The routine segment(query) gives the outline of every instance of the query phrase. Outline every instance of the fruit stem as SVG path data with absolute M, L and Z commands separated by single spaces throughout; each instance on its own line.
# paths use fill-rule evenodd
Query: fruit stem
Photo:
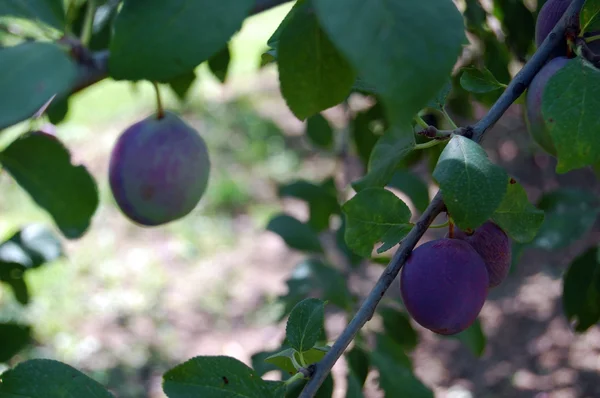
M 429 228 L 443 228 L 450 225 L 450 220 L 449 220 L 444 223 L 435 225 L 430 225 Z
M 153 81 L 152 83 L 154 87 L 156 95 L 157 105 L 157 118 L 161 120 L 164 116 L 164 110 L 161 98 L 160 91 L 159 87 L 157 82 Z
M 90 42 L 93 30 L 93 25 L 94 19 L 96 12 L 96 0 L 88 0 L 88 5 L 80 38 L 81 42 L 84 46 L 88 47 Z
M 415 150 L 421 150 L 436 146 L 446 141 L 444 140 L 435 140 L 435 139 L 421 144 L 417 144 L 412 148 Z

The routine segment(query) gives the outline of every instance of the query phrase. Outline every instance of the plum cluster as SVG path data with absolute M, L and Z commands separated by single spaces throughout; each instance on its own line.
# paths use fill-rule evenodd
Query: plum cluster
M 401 294 L 405 307 L 414 320 L 422 326 L 438 334 L 449 335 L 458 333 L 466 329 L 475 321 L 485 302 L 489 289 L 499 285 L 507 276 L 511 263 L 511 242 L 505 232 L 493 222 L 489 221 L 470 233 L 456 229 L 451 237 L 430 241 L 416 248 L 407 259 L 402 271 L 400 281 Z
M 111 154 L 109 169 L 109 184 L 116 202 L 123 213 L 131 220 L 143 226 L 156 226 L 179 219 L 190 213 L 198 204 L 206 189 L 209 177 L 210 165 L 207 148 L 203 139 L 195 130 L 176 115 L 170 112 L 165 112 L 158 116 L 151 116 L 129 127 L 119 138 Z

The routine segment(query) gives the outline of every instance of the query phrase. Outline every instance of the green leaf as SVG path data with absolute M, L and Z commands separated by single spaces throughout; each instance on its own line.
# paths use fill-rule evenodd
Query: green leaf
M 351 184 L 357 192 L 372 187 L 384 187 L 391 179 L 395 171 L 402 162 L 403 158 L 411 152 L 415 145 L 415 137 L 409 124 L 402 127 L 393 126 L 376 143 L 370 155 L 367 175 Z
M 319 238 L 315 231 L 308 225 L 303 223 L 290 215 L 280 214 L 272 218 L 267 225 L 267 230 L 275 233 L 281 236 L 287 245 L 294 249 L 302 251 L 315 252 L 319 253 L 323 251 Z
M 335 238 L 337 246 L 341 252 L 346 258 L 350 266 L 353 268 L 362 263 L 363 257 L 358 255 L 351 250 L 348 246 L 345 240 L 345 232 L 347 228 L 347 222 L 345 217 L 342 217 L 340 226 L 335 233 Z
M 463 331 L 457 334 L 451 336 L 450 338 L 455 338 L 459 340 L 468 347 L 475 356 L 480 357 L 484 354 L 487 341 L 485 334 L 483 332 L 479 319 L 478 318 L 470 327 Z
M 288 287 L 288 293 L 279 299 L 286 305 L 282 315 L 284 317 L 288 314 L 299 301 L 304 299 L 314 293 L 318 292 L 318 296 L 342 309 L 350 308 L 354 300 L 348 288 L 346 278 L 341 272 L 332 266 L 315 259 L 308 258 L 304 260 L 295 268 L 290 277 L 286 282 Z
M 432 176 L 440 185 L 445 203 L 455 223 L 463 230 L 476 228 L 488 220 L 501 203 L 507 189 L 507 175 L 503 168 L 492 163 L 483 149 L 473 141 L 461 136 L 454 136 L 447 145 L 440 157 Z
M 299 356 L 295 349 L 291 348 L 286 349 L 278 352 L 271 355 L 264 360 L 266 362 L 274 365 L 291 375 L 295 374 L 297 370 L 293 363 L 292 357 L 296 359 L 296 363 L 300 363 Z M 308 365 L 318 362 L 325 356 L 326 352 L 313 348 L 303 353 L 303 357 Z
M 371 353 L 371 360 L 373 364 L 378 370 L 380 375 L 379 380 L 379 384 L 386 398 L 404 397 L 419 398 L 434 398 L 433 392 L 426 387 L 420 380 L 416 378 L 412 371 L 409 358 L 404 353 L 401 347 L 391 340 L 388 336 L 378 335 L 377 346 L 376 350 Z
M 298 11 L 298 10 L 302 11 L 304 6 L 305 6 L 306 0 L 297 0 L 293 6 L 284 18 L 270 38 L 268 39 L 267 44 L 271 49 L 277 49 L 278 47 L 281 35 L 284 30 L 290 23 L 294 18 Z
M 574 327 L 577 332 L 583 332 L 585 331 L 600 321 L 600 250 L 597 248 L 593 248 L 576 258 L 570 266 L 564 276 L 563 289 L 563 307 L 567 318 Z
M 284 398 L 284 390 L 282 390 L 283 382 L 271 382 L 263 380 L 249 367 L 237 359 L 224 356 L 203 356 L 193 358 L 173 368 L 165 373 L 163 377 L 163 390 L 169 398 L 218 397 L 255 398 Z
M 334 382 L 333 378 L 330 373 L 326 378 L 323 383 L 314 396 L 314 398 L 331 398 L 334 390 Z M 297 382 L 290 385 L 285 396 L 287 398 L 297 398 L 300 394 L 304 388 L 307 382 L 306 380 L 301 380 Z
M 533 242 L 533 246 L 547 250 L 555 250 L 567 247 L 589 232 L 593 226 L 597 217 L 600 212 L 600 207 L 598 199 L 592 192 L 582 190 L 565 188 L 554 191 L 543 196 L 538 203 L 538 207 L 545 211 L 545 216 L 544 221 L 536 237 Z
M 523 187 L 515 181 L 514 183 L 509 182 L 507 186 L 507 191 L 501 203 L 492 215 L 492 220 L 514 240 L 521 243 L 526 243 L 532 241 L 535 237 L 544 220 L 544 212 L 531 204 Z
M 0 18 L 8 16 L 13 17 L 22 18 L 44 23 L 59 30 L 63 30 L 65 26 L 65 13 L 63 5 L 63 0 L 3 0 L 0 4 Z
M 195 70 L 193 70 L 178 76 L 170 80 L 168 84 L 180 101 L 183 101 L 187 98 L 189 91 L 197 78 Z
M 579 14 L 580 22 L 580 29 L 582 34 L 589 32 L 590 33 L 596 33 L 596 31 L 600 30 L 600 2 L 597 0 L 586 0 Z
M 365 165 L 367 165 L 372 151 L 380 136 L 375 133 L 373 128 L 375 124 L 384 125 L 385 119 L 382 108 L 379 103 L 366 111 L 358 113 L 351 125 L 351 134 L 358 154 Z M 407 134 L 406 138 L 410 138 Z
M 349 94 L 356 77 L 355 72 L 348 62 L 336 49 L 322 29 L 312 8 L 312 3 L 306 1 L 296 9 L 290 21 L 286 24 L 281 33 L 277 48 L 279 75 L 281 92 L 289 107 L 298 119 L 302 120 L 340 103 L 347 98 Z
M 319 185 L 303 180 L 298 180 L 287 184 L 279 186 L 279 196 L 284 197 L 294 197 L 308 202 L 310 215 L 308 223 L 315 231 L 319 232 L 330 227 L 330 215 L 340 213 L 340 206 L 337 199 L 335 189 L 330 189 L 325 185 L 329 182 L 327 180 Z
M 322 331 L 324 320 L 324 309 L 325 303 L 318 299 L 310 298 L 302 301 L 294 307 L 288 319 L 286 327 L 286 336 L 288 341 L 293 348 L 300 352 L 307 351 L 315 346 Z
M 556 168 L 557 173 L 565 173 L 571 170 L 594 164 L 600 160 L 600 119 L 597 111 L 600 107 L 600 71 L 595 68 L 581 58 L 571 60 L 554 75 L 550 79 L 543 92 L 542 101 L 542 114 L 556 148 L 558 162 Z
M 273 355 L 279 351 L 262 351 L 264 352 L 259 352 L 251 356 L 252 367 L 259 377 L 265 376 L 264 375 L 269 372 L 272 371 L 280 370 L 280 368 L 274 364 L 266 361 L 266 359 Z
M 480 70 L 474 67 L 468 67 L 464 68 L 460 80 L 461 86 L 466 90 L 473 93 L 485 93 L 506 87 L 507 86 L 497 81 L 493 74 L 486 68 Z
M 355 345 L 346 355 L 347 363 L 348 361 L 349 371 L 352 373 L 361 388 L 363 386 L 369 373 L 370 361 L 369 355 L 362 349 Z
M 63 250 L 62 245 L 57 236 L 51 230 L 40 224 L 33 224 L 23 228 L 6 241 L 0 244 L 0 261 L 18 264 L 28 269 L 38 267 L 47 262 L 51 262 L 59 257 L 63 254 Z
M 0 155 L 0 164 L 9 172 L 19 185 L 25 189 L 36 203 L 50 214 L 61 231 L 68 239 L 80 238 L 86 231 L 97 208 L 99 199 L 96 183 L 83 165 L 76 166 L 71 163 L 70 154 L 60 141 L 53 136 L 40 132 L 31 132 L 19 138 L 9 145 Z
M 449 78 L 446 83 L 442 87 L 429 102 L 427 105 L 427 107 L 439 110 L 443 110 L 445 108 L 445 104 L 449 94 L 450 94 L 452 87 L 452 82 Z
M 48 107 L 45 112 L 51 124 L 57 125 L 63 122 L 68 114 L 69 110 L 69 97 L 65 97 L 53 100 Z
M 23 277 L 23 275 L 26 269 L 23 265 L 9 262 L 0 261 L 0 281 L 5 283 L 10 286 L 17 301 L 23 305 L 27 305 L 30 299 L 27 285 Z
M 495 0 L 494 5 L 493 14 L 502 24 L 502 29 L 505 34 L 505 45 L 516 54 L 517 57 L 525 60 L 529 53 L 534 41 L 536 21 L 533 14 L 523 1 L 507 0 Z
M 347 224 L 345 238 L 349 247 L 358 254 L 365 257 L 370 257 L 374 244 L 381 241 L 385 244 L 396 244 L 411 228 L 410 222 L 411 212 L 407 205 L 391 192 L 382 188 L 368 188 L 358 193 L 343 205 L 342 209 L 346 216 Z
M 318 147 L 325 149 L 331 149 L 333 146 L 333 130 L 326 119 L 320 114 L 317 114 L 312 116 L 307 119 L 306 134 L 313 144 Z
M 387 334 L 390 337 L 405 350 L 409 351 L 415 348 L 418 342 L 418 335 L 411 325 L 407 315 L 399 311 L 389 307 L 382 307 L 377 311 L 383 317 L 383 324 Z
M 239 30 L 255 2 L 254 0 L 221 0 L 217 2 L 210 0 L 147 0 L 145 1 L 126 1 L 115 21 L 114 34 L 110 47 L 109 71 L 112 77 L 118 80 L 150 80 L 164 82 L 168 81 L 187 72 L 211 57 L 224 47 L 234 33 Z
M 55 95 L 59 97 L 69 92 L 74 84 L 77 72 L 74 62 L 69 58 L 68 54 L 55 44 L 43 42 L 27 42 L 11 47 L 0 48 L 0 87 L 2 87 L 2 95 L 0 99 L 0 130 L 20 122 L 32 116 L 49 100 Z
M 215 77 L 223 83 L 226 81 L 228 71 L 231 57 L 230 51 L 228 46 L 226 46 L 220 50 L 220 51 L 209 58 L 208 63 L 209 68 Z
M 321 0 L 313 3 L 320 21 L 334 43 L 346 56 L 357 70 L 358 74 L 374 85 L 384 101 L 389 112 L 393 112 L 399 125 L 409 124 L 415 114 L 425 106 L 444 84 L 462 50 L 462 45 L 468 43 L 464 31 L 463 18 L 453 2 L 448 0 L 430 0 L 425 2 L 418 0 L 391 1 L 385 0 Z M 436 27 L 443 27 L 443 35 Z
M 21 325 L 13 323 L 0 323 L 0 364 L 8 361 L 15 355 L 29 344 L 32 340 L 31 333 L 31 327 L 25 325 Z
M 347 385 L 346 398 L 364 398 L 364 395 L 362 391 L 362 386 L 359 381 L 356 375 L 350 370 L 347 374 Z
M 34 359 L 19 364 L 14 368 L 0 375 L 0 396 L 8 398 L 16 397 L 39 398 L 115 398 L 102 385 L 74 368 L 61 362 L 45 359 Z
M 394 174 L 388 185 L 390 187 L 398 190 L 406 194 L 411 200 L 413 204 L 421 213 L 425 211 L 430 201 L 429 190 L 427 184 L 413 172 L 406 170 L 397 170 Z

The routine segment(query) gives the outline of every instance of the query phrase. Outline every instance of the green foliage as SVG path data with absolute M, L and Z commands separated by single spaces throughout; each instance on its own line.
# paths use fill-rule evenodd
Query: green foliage
M 0 6 L 0 17 L 14 17 L 28 19 L 43 23 L 60 30 L 64 29 L 65 23 L 65 13 L 63 5 L 63 0 L 3 0 Z
M 329 227 L 331 215 L 340 213 L 340 206 L 336 197 L 336 192 L 333 180 L 327 179 L 320 184 L 316 184 L 305 180 L 299 180 L 279 186 L 279 196 L 284 197 L 293 197 L 304 201 L 308 203 L 310 216 L 309 217 L 308 224 L 316 231 L 321 231 Z
M 387 335 L 403 348 L 404 350 L 409 351 L 415 348 L 418 342 L 418 336 L 416 332 L 413 328 L 408 317 L 405 313 L 401 312 L 390 307 L 379 307 L 378 312 L 382 317 L 385 330 Z
M 96 183 L 83 165 L 76 166 L 71 163 L 70 154 L 60 141 L 54 137 L 40 132 L 31 132 L 17 139 L 0 154 L 0 163 L 29 194 L 38 205 L 48 211 L 63 234 L 68 238 L 73 239 L 81 237 L 90 225 L 91 219 L 95 212 L 99 201 Z
M 506 192 L 507 186 L 507 176 L 505 170 L 491 162 L 482 148 L 471 140 L 461 136 L 454 136 L 443 151 L 434 170 L 433 175 L 440 185 L 447 208 L 455 223 L 462 229 L 474 229 L 485 222 L 499 206 Z
M 451 336 L 451 338 L 455 338 L 459 340 L 466 345 L 475 356 L 480 357 L 484 354 L 487 342 L 487 338 L 483 332 L 481 325 L 481 323 L 478 318 L 470 327 L 463 331 L 455 335 Z
M 573 324 L 576 331 L 581 332 L 585 331 L 600 321 L 600 258 L 598 248 L 592 248 L 574 260 L 567 271 L 564 276 L 563 289 L 563 306 L 567 319 Z
M 597 0 L 586 0 L 579 15 L 580 21 L 580 28 L 582 33 L 586 33 L 588 32 L 593 33 L 600 30 L 600 2 Z
M 240 27 L 255 1 L 250 0 L 222 0 L 217 3 L 207 0 L 176 0 L 165 2 L 161 0 L 142 1 L 125 1 L 114 25 L 114 35 L 110 45 L 109 69 L 112 77 L 121 80 L 152 80 L 166 82 L 191 70 L 217 53 Z
M 79 398 L 83 397 L 98 398 L 115 398 L 107 390 L 94 380 L 70 366 L 57 361 L 45 359 L 35 359 L 22 363 L 0 375 L 0 396 L 9 398 L 18 396 L 32 398 Z
M 267 225 L 267 230 L 275 233 L 281 236 L 287 245 L 298 250 L 316 252 L 322 252 L 323 250 L 317 234 L 308 224 L 303 223 L 297 219 L 291 216 L 283 214 L 279 214 L 272 218 Z
M 312 143 L 316 146 L 327 150 L 332 148 L 334 141 L 333 130 L 328 121 L 320 114 L 317 114 L 312 116 L 307 119 L 306 134 Z
M 213 74 L 220 82 L 224 83 L 226 80 L 228 72 L 231 56 L 230 51 L 228 46 L 226 46 L 211 57 L 208 61 L 208 65 L 210 69 Z
M 314 347 L 317 342 L 322 330 L 324 321 L 324 302 L 318 299 L 305 299 L 299 303 L 293 308 L 288 320 L 286 328 L 286 337 L 291 346 L 297 351 L 301 353 Z
M 2 95 L 0 99 L 0 130 L 31 117 L 47 102 L 55 96 L 59 97 L 69 92 L 75 81 L 77 70 L 75 65 L 64 50 L 56 44 L 43 42 L 26 42 L 12 47 L 0 48 L 0 70 L 4 71 L 0 75 L 0 87 L 2 87 Z
M 481 70 L 474 67 L 468 67 L 463 69 L 463 72 L 460 79 L 461 86 L 466 90 L 473 93 L 485 93 L 506 87 L 507 86 L 497 81 L 493 74 L 486 68 Z
M 428 186 L 424 181 L 413 172 L 406 170 L 397 170 L 388 184 L 388 187 L 396 189 L 406 194 L 411 200 L 414 206 L 422 213 L 428 205 L 430 201 Z
M 168 84 L 171 89 L 180 100 L 183 101 L 187 98 L 189 91 L 196 80 L 197 77 L 195 71 L 189 71 L 178 76 L 168 81 Z
M 9 360 L 22 349 L 28 345 L 32 339 L 31 334 L 31 327 L 29 326 L 12 323 L 0 323 L 0 340 L 2 343 L 0 346 L 0 362 L 6 362 Z
M 346 216 L 347 224 L 345 239 L 349 247 L 358 254 L 364 257 L 370 257 L 374 244 L 381 241 L 383 245 L 377 252 L 383 252 L 388 250 L 400 241 L 410 230 L 411 226 L 410 222 L 411 212 L 407 205 L 391 192 L 381 188 L 368 188 L 360 192 L 343 205 L 342 209 Z

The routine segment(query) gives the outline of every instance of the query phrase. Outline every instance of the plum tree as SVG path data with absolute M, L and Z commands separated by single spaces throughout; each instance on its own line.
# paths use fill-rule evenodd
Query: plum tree
M 173 113 L 165 112 L 161 117 L 151 116 L 129 127 L 119 138 L 111 154 L 109 170 L 109 182 L 114 197 L 119 207 L 126 216 L 136 223 L 147 226 L 154 226 L 164 224 L 185 216 L 195 208 L 206 189 L 209 177 L 210 163 L 205 142 L 195 130 Z
M 565 66 L 569 59 L 565 57 L 557 57 L 548 62 L 536 75 L 532 81 L 527 91 L 526 98 L 526 119 L 527 127 L 533 139 L 546 151 L 556 157 L 556 150 L 551 136 L 542 114 L 542 98 L 544 89 L 551 77 L 559 70 Z
M 401 274 L 401 295 L 406 308 L 415 321 L 424 327 L 442 335 L 450 335 L 458 333 L 469 327 L 475 320 L 482 308 L 487 296 L 489 282 L 489 278 L 484 261 L 471 245 L 463 240 L 445 238 L 428 242 L 420 246 L 413 251 L 406 262 Z
M 536 21 L 535 40 L 536 45 L 539 47 L 558 22 L 573 0 L 548 0 L 540 10 Z M 561 45 L 554 49 L 551 55 L 551 58 L 567 55 L 567 43 L 565 39 Z
M 506 277 L 510 269 L 512 256 L 511 247 L 511 241 L 505 232 L 497 225 L 491 221 L 488 221 L 474 231 L 473 233 L 469 234 L 457 228 L 455 229 L 453 237 L 468 242 L 484 260 L 489 276 L 489 288 L 498 286 Z

